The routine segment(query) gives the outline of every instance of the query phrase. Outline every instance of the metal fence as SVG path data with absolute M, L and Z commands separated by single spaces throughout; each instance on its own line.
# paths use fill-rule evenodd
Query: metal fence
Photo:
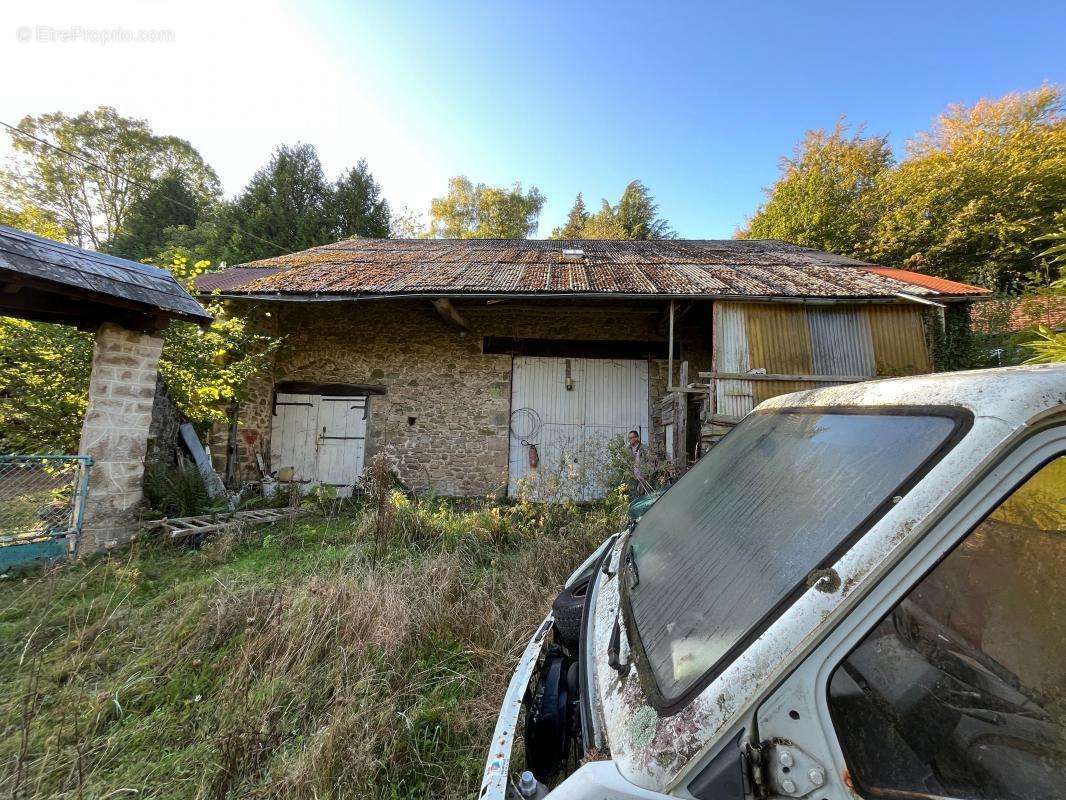
M 52 560 L 71 554 L 76 550 L 81 527 L 92 459 L 87 456 L 27 455 L 0 455 L 0 572 L 44 560 Z

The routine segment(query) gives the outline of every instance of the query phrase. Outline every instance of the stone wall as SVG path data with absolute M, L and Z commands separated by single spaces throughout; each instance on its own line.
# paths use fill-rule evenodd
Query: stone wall
M 157 376 L 151 422 L 149 429 L 145 463 L 157 463 L 167 467 L 177 466 L 177 456 L 179 448 L 180 426 L 186 419 L 172 398 L 161 376 Z
M 512 356 L 482 354 L 483 336 L 593 340 L 665 341 L 664 304 L 606 303 L 590 307 L 558 303 L 455 304 L 471 330 L 467 333 L 444 321 L 427 301 L 378 300 L 353 303 L 327 303 L 260 306 L 252 317 L 264 320 L 282 339 L 271 378 L 254 381 L 240 413 L 240 470 L 243 478 L 255 477 L 254 456 L 258 449 L 268 461 L 273 382 L 294 381 L 381 386 L 385 394 L 370 397 L 366 458 L 386 447 L 397 457 L 402 478 L 414 489 L 447 495 L 472 496 L 500 490 L 506 485 Z M 693 362 L 692 371 L 708 368 L 710 356 L 710 307 L 690 314 L 687 325 L 679 331 L 684 356 Z M 649 407 L 656 408 L 666 386 L 666 361 L 650 362 Z
M 133 532 L 142 495 L 142 483 L 147 440 L 151 423 L 157 376 L 157 366 L 163 341 L 159 336 L 135 332 L 107 322 L 95 334 L 92 368 L 88 394 L 88 402 L 78 453 L 93 457 L 84 515 L 80 551 L 85 554 L 126 542 Z

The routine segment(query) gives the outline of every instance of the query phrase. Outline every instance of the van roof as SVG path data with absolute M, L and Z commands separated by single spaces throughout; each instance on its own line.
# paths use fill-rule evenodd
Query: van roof
M 951 406 L 969 409 L 976 416 L 999 417 L 1012 427 L 1025 424 L 1034 417 L 1057 407 L 1066 408 L 1066 364 L 1042 364 L 885 379 L 803 391 L 774 397 L 761 404 L 758 409 L 783 408 L 801 406 Z

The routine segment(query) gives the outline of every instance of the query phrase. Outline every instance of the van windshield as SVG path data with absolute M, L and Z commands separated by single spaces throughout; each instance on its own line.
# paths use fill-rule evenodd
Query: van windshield
M 768 616 L 841 546 L 853 532 L 893 497 L 920 468 L 928 468 L 956 426 L 956 418 L 935 413 L 888 409 L 799 410 L 754 413 L 744 420 L 642 517 L 631 537 L 627 603 L 638 635 L 642 666 L 649 668 L 664 703 L 675 702 L 709 672 L 721 668 L 731 651 L 769 622 Z

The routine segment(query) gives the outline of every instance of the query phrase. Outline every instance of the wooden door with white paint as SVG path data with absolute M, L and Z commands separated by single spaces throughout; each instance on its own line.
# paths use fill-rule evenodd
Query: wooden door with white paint
M 338 397 L 324 396 L 320 398 L 318 422 L 318 458 L 317 483 L 335 487 L 338 496 L 349 497 L 356 482 L 363 472 L 364 462 L 368 397 L 362 396 Z
M 317 430 L 320 396 L 311 394 L 278 393 L 275 400 L 271 436 L 271 470 L 281 479 L 288 479 L 301 485 L 305 491 L 310 489 L 317 477 Z
M 603 496 L 608 488 L 605 483 L 609 441 L 635 428 L 647 442 L 649 411 L 647 362 L 638 360 L 529 357 L 514 357 L 512 377 L 512 418 L 509 465 L 509 493 L 527 495 L 537 500 L 589 500 Z M 535 467 L 530 464 L 530 450 L 535 447 L 538 459 Z
M 368 404 L 367 396 L 350 396 L 340 397 L 311 394 L 277 393 L 271 435 L 271 470 L 282 480 L 290 480 L 298 485 L 305 494 L 318 485 L 332 485 L 340 496 L 349 496 L 364 467 Z

